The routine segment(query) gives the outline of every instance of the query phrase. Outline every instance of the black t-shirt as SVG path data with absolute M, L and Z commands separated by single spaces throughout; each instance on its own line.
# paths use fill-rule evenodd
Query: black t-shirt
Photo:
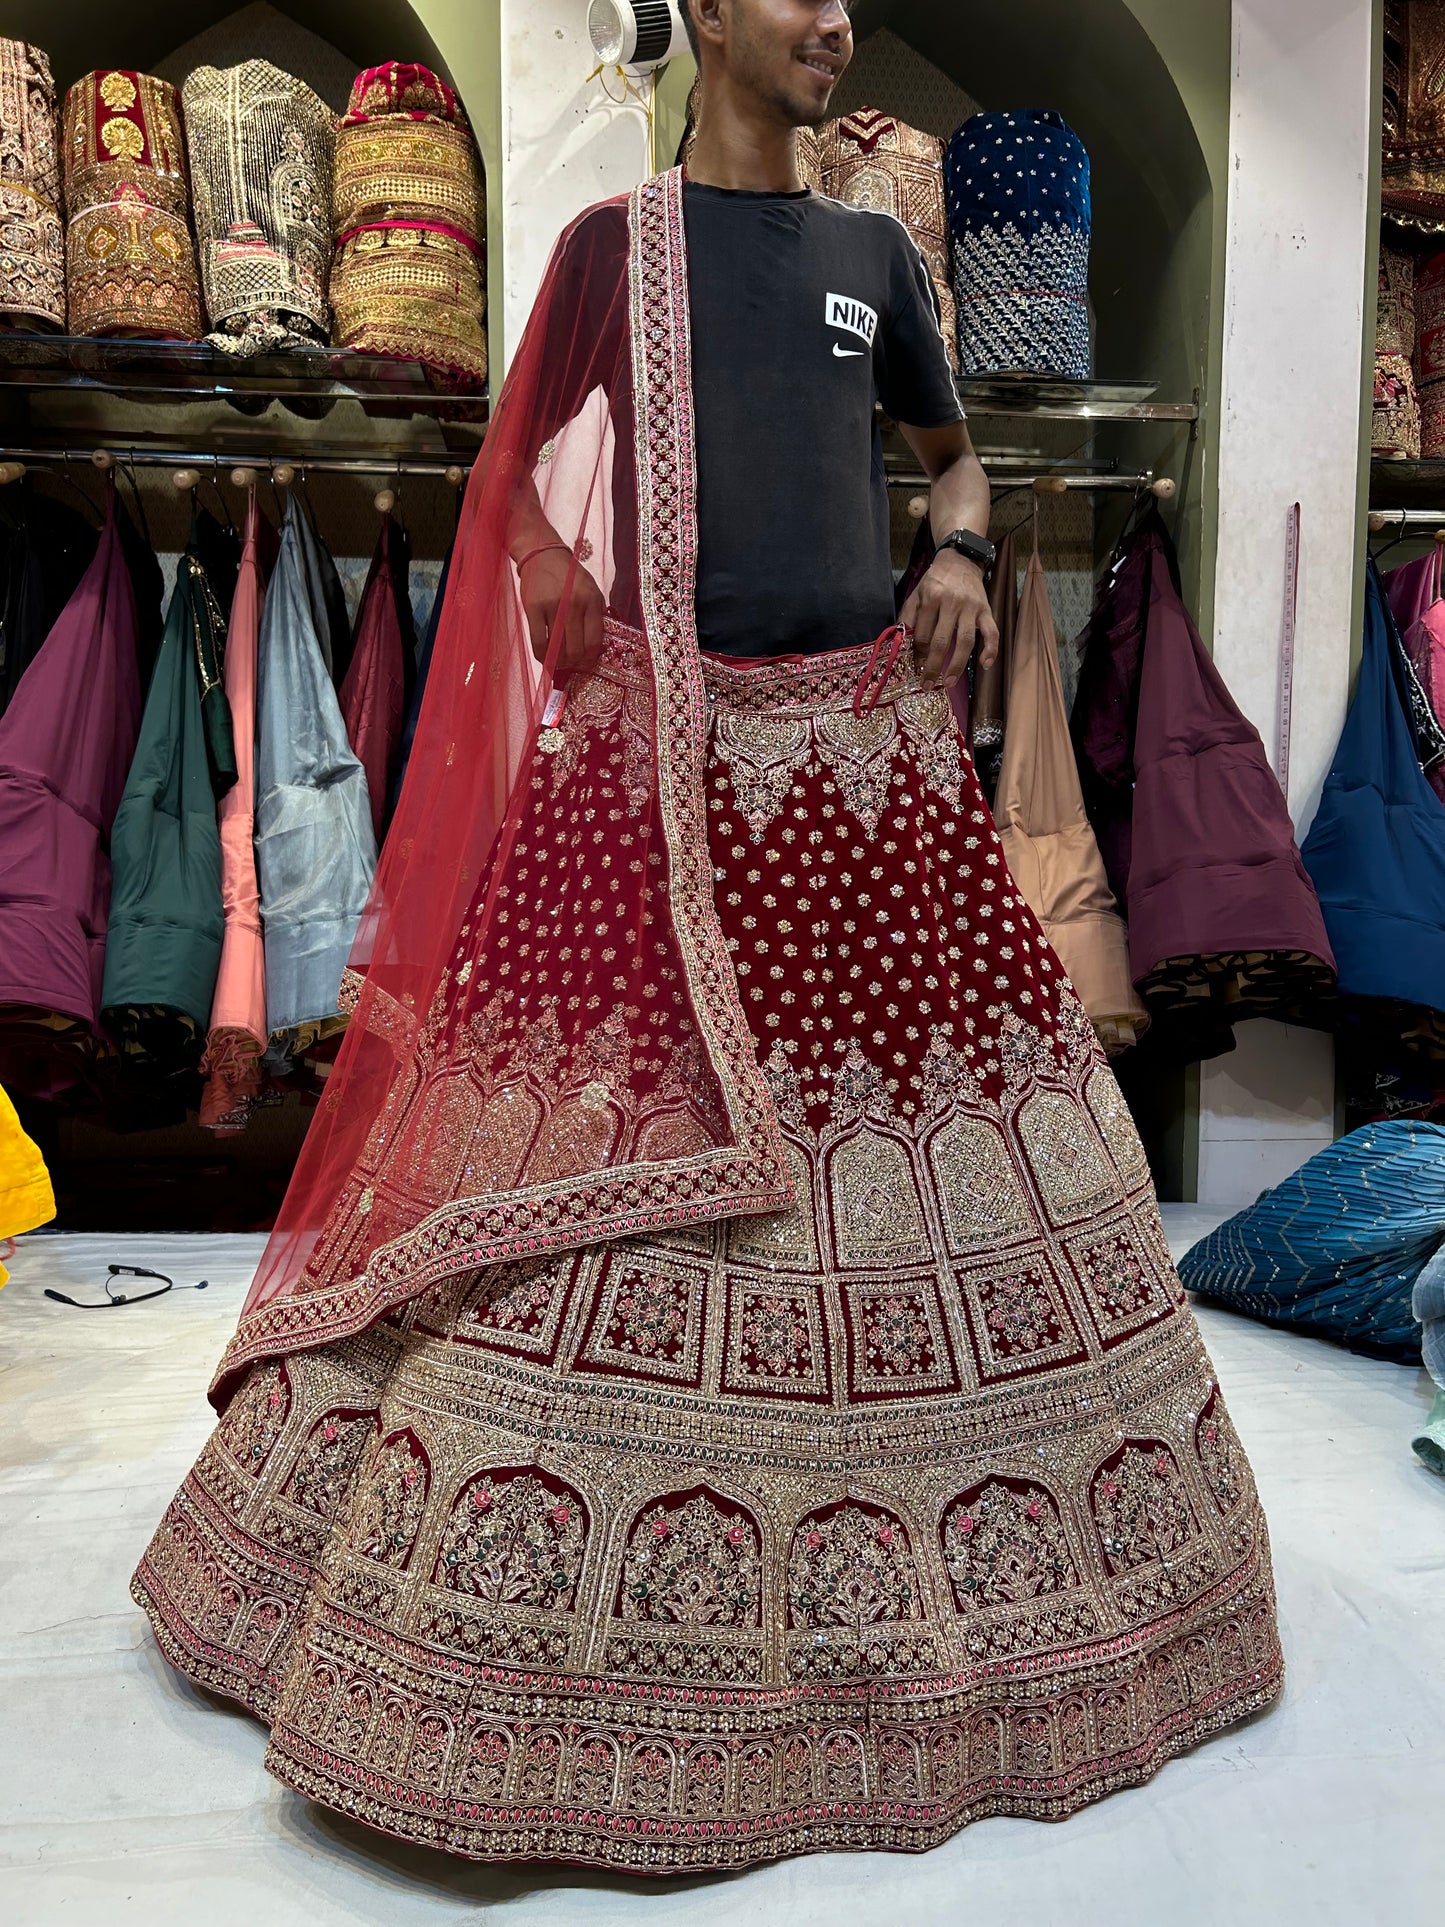
M 702 650 L 741 656 L 810 653 L 868 642 L 894 619 L 888 502 L 874 402 L 896 421 L 928 428 L 961 418 L 932 285 L 918 249 L 901 224 L 886 214 L 855 209 L 809 192 L 794 195 L 725 190 L 688 182 L 683 189 L 688 250 L 699 521 L 697 628 Z

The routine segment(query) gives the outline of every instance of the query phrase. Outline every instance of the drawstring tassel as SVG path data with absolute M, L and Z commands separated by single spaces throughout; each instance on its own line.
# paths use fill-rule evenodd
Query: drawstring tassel
M 868 661 L 855 688 L 852 707 L 854 715 L 859 719 L 875 710 L 905 645 L 911 643 L 913 632 L 902 623 L 895 623 L 883 631 L 873 642 Z

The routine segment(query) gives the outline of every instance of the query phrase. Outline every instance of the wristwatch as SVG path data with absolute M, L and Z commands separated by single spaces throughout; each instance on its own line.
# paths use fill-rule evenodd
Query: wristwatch
M 997 555 L 997 547 L 985 537 L 965 528 L 957 528 L 936 543 L 937 550 L 951 548 L 967 559 L 975 563 L 985 572 L 993 566 Z

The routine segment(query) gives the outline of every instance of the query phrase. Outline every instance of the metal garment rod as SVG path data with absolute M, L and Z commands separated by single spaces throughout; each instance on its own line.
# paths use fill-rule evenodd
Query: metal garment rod
M 1143 489 L 1153 488 L 1157 479 L 1151 469 L 1134 476 L 1063 476 L 1041 467 L 1037 474 L 1021 474 L 1014 468 L 992 470 L 984 463 L 989 487 L 1006 492 L 1016 488 L 1036 488 L 1042 481 L 1046 495 L 1070 495 L 1079 489 L 1136 495 Z M 930 479 L 920 470 L 915 474 L 901 474 L 895 470 L 888 475 L 888 488 L 927 488 Z
M 267 457 L 245 447 L 224 453 L 120 447 L 26 448 L 0 445 L 1 466 L 28 463 L 57 465 L 94 463 L 103 468 L 111 463 L 96 461 L 96 455 L 108 455 L 115 465 L 180 468 L 189 467 L 217 475 L 239 465 L 269 472 L 283 463 L 299 473 L 314 472 L 350 473 L 380 477 L 402 474 L 446 476 L 453 469 L 469 470 L 476 456 L 458 454 L 423 457 L 410 456 L 369 458 L 288 454 Z
M 383 477 L 393 475 L 452 475 L 458 470 L 468 472 L 476 457 L 461 455 L 378 457 L 289 454 L 267 457 L 245 447 L 228 452 L 95 446 L 56 448 L 0 446 L 1 467 L 25 463 L 47 464 L 92 463 L 103 468 L 115 464 L 155 467 L 192 468 L 215 475 L 240 465 L 268 471 L 284 465 L 297 473 L 316 472 L 347 473 Z M 1031 488 L 1041 493 L 1097 492 L 1173 494 L 1173 483 L 1149 470 L 1131 474 L 1066 473 L 1044 470 L 1031 474 L 1009 467 L 989 473 L 992 488 L 1003 493 Z M 928 488 L 930 479 L 921 471 L 889 471 L 885 479 L 889 488 Z M 1434 520 L 1445 521 L 1445 510 Z
M 1389 532 L 1402 533 L 1413 528 L 1435 531 L 1445 529 L 1445 509 L 1417 508 L 1398 510 L 1371 510 L 1367 518 L 1369 533 L 1376 534 Z

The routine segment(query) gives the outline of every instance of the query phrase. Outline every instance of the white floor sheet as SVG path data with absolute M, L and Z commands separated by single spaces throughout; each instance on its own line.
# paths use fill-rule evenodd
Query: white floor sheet
M 927 1856 L 820 1855 L 728 1877 L 641 1882 L 562 1869 L 481 1867 L 388 1842 L 300 1800 L 264 1774 L 262 1727 L 203 1698 L 165 1666 L 126 1590 L 131 1568 L 212 1422 L 203 1394 L 262 1246 L 259 1238 L 40 1236 L 21 1241 L 0 1306 L 0 1916 L 8 1926 L 307 1927 L 478 1921 L 521 1927 L 932 1927 L 1389 1927 L 1438 1919 L 1445 1894 L 1445 1486 L 1414 1461 L 1408 1437 L 1430 1404 L 1426 1376 L 1203 1308 L 1200 1319 L 1261 1488 L 1272 1531 L 1289 1678 L 1283 1706 L 1057 1827 L 1010 1819 L 981 1822 Z M 210 1287 L 116 1310 L 81 1311 L 44 1299 L 45 1285 L 96 1298 L 108 1259 L 143 1264 Z M 1176 1254 L 1213 1221 L 1185 1207 L 1166 1212 Z

